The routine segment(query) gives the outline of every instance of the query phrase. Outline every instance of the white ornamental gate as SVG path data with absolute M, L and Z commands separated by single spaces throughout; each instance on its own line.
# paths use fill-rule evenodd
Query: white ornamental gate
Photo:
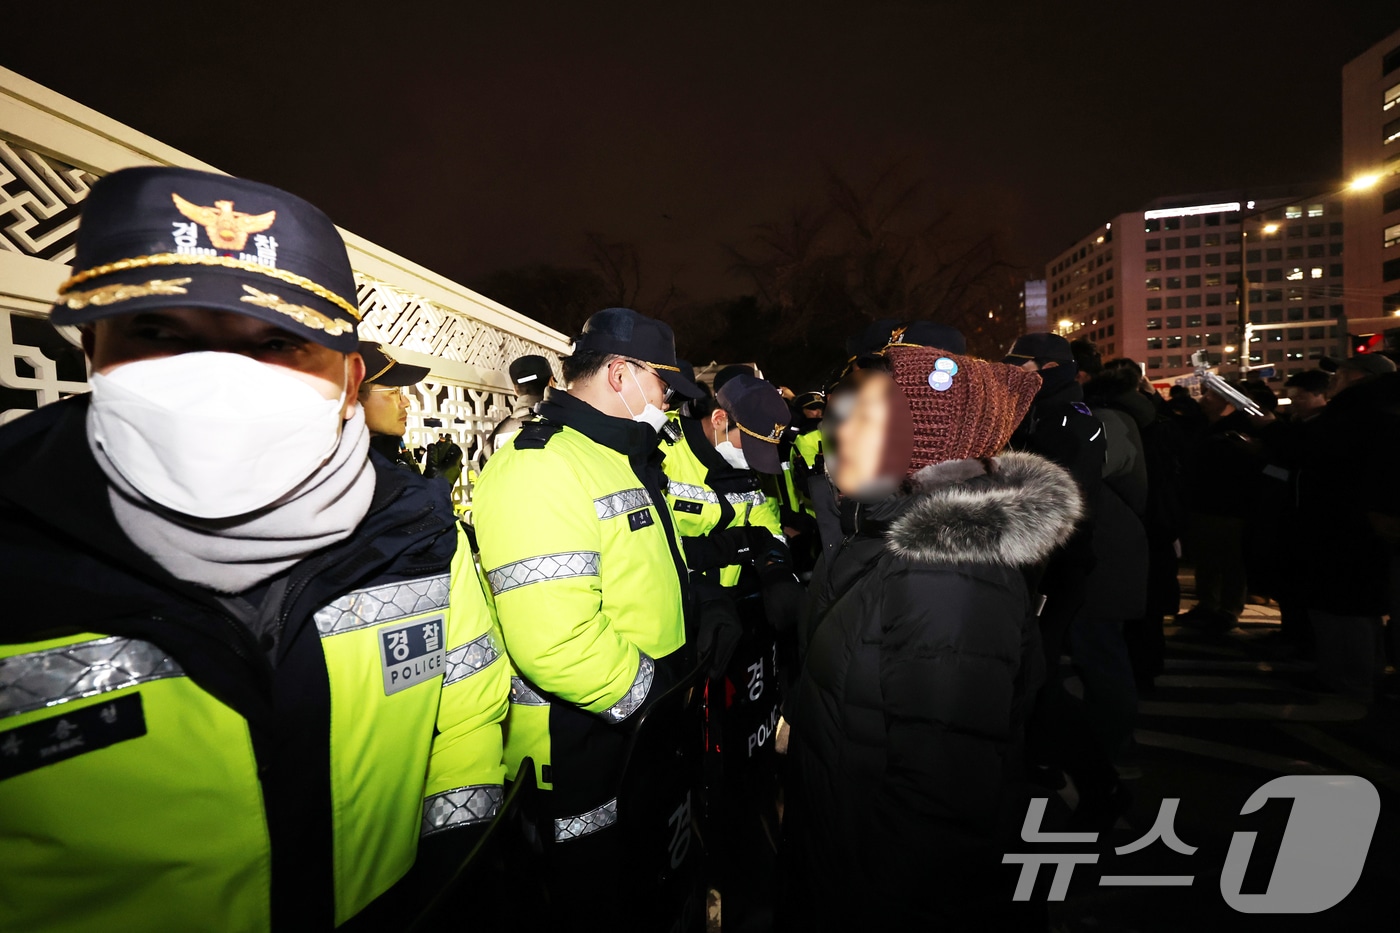
M 54 329 L 46 319 L 59 283 L 68 277 L 81 203 L 98 177 L 126 166 L 159 164 L 218 170 L 0 67 L 0 424 L 88 387 L 86 367 L 74 328 Z M 466 453 L 468 474 L 481 463 L 484 445 L 494 424 L 510 411 L 513 389 L 505 369 L 516 356 L 537 352 L 550 360 L 558 377 L 558 357 L 568 349 L 567 337 L 342 229 L 355 273 L 362 337 L 391 345 L 398 360 L 430 367 L 429 377 L 412 389 L 407 444 L 419 447 L 448 432 Z M 464 481 L 454 495 L 460 505 L 469 504 L 470 489 Z

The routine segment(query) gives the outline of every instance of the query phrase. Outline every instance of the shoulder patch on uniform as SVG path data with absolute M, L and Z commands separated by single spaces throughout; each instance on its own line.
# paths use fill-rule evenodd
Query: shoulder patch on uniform
M 545 447 L 553 436 L 562 430 L 562 425 L 544 421 L 534 421 L 523 424 L 514 441 L 514 447 L 521 449 L 541 449 Z
M 628 518 L 630 530 L 634 532 L 654 524 L 650 509 L 643 509 L 628 513 Z

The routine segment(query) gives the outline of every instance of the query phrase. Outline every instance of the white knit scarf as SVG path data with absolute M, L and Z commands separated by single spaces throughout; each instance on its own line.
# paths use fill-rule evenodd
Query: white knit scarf
M 367 456 L 369 436 L 362 407 L 357 407 L 354 416 L 344 424 L 337 447 L 327 461 L 304 482 L 270 506 L 246 515 L 220 519 L 201 519 L 177 513 L 156 504 L 132 488 L 89 435 L 89 446 L 109 481 L 109 497 L 116 521 L 128 537 L 175 577 L 224 593 L 240 593 L 287 569 L 313 553 L 348 537 L 367 514 L 375 486 L 375 474 Z

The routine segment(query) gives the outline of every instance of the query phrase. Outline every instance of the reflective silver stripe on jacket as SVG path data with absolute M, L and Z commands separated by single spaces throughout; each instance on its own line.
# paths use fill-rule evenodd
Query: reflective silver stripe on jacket
M 487 572 L 488 582 L 494 595 L 499 595 L 512 589 L 538 582 L 555 579 L 574 577 L 597 576 L 599 572 L 600 554 L 596 550 L 559 553 L 523 559 Z
M 499 811 L 504 797 L 504 791 L 502 785 L 478 785 L 458 788 L 433 795 L 425 798 L 420 838 L 451 828 L 485 822 L 494 818 Z
M 315 613 L 314 618 L 318 631 L 323 638 L 432 611 L 446 608 L 449 601 L 449 574 L 444 574 L 353 591 L 337 599 Z
M 743 493 L 734 493 L 726 494 L 727 501 L 732 505 L 738 505 L 742 503 L 752 503 L 755 507 L 763 504 L 767 500 L 765 495 L 760 489 Z
M 619 491 L 594 500 L 595 510 L 599 520 L 605 520 L 652 505 L 651 498 L 645 489 L 641 487 Z
M 502 652 L 496 643 L 493 631 L 489 631 L 465 645 L 448 651 L 446 655 L 446 672 L 442 683 L 444 687 L 470 676 L 482 670 L 501 657 Z
M 511 677 L 511 684 L 509 702 L 513 704 L 527 706 L 548 706 L 549 702 L 542 696 L 526 681 L 520 677 Z
M 633 682 L 621 700 L 599 714 L 610 723 L 621 723 L 640 707 L 650 689 L 654 678 L 655 668 L 655 661 L 644 653 L 639 652 L 639 667 Z
M 719 500 L 715 492 L 705 487 L 669 480 L 667 490 L 673 497 L 683 499 L 718 504 Z
M 585 813 L 569 817 L 554 819 L 555 840 L 560 842 L 576 839 L 610 827 L 617 822 L 617 799 L 613 798 L 602 805 Z
M 119 636 L 111 636 L 98 639 L 0 659 L 0 717 L 16 715 L 160 679 L 185 676 L 181 666 L 161 648 L 148 642 Z

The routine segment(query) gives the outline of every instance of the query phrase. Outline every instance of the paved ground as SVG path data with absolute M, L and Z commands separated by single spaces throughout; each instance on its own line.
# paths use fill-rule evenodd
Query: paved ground
M 1392 673 L 1387 696 L 1371 707 L 1307 689 L 1311 664 L 1281 659 L 1274 642 L 1278 623 L 1276 607 L 1250 606 L 1239 628 L 1225 635 L 1206 635 L 1169 626 L 1167 669 L 1153 694 L 1141 698 L 1137 735 L 1143 775 L 1132 783 L 1134 804 L 1110 840 L 1101 840 L 1099 864 L 1077 868 L 1066 900 L 1051 911 L 1057 929 L 1074 933 L 1148 933 L 1184 931 L 1394 930 L 1400 927 L 1400 708 Z M 1234 832 L 1258 832 L 1244 887 L 1245 893 L 1264 893 L 1279 850 L 1291 804 L 1281 799 L 1248 816 L 1239 815 L 1243 803 L 1263 783 L 1286 774 L 1353 774 L 1365 777 L 1378 789 L 1382 808 L 1365 869 L 1353 892 L 1335 908 L 1310 916 L 1250 916 L 1233 911 L 1220 894 L 1220 874 Z M 1179 798 L 1176 835 L 1199 850 L 1190 856 L 1176 854 L 1159 842 L 1139 852 L 1118 857 L 1111 849 L 1138 839 L 1151 827 L 1164 798 Z M 1190 887 L 1103 887 L 1098 882 L 1102 875 L 1166 874 L 1195 876 Z M 1089 845 L 1041 848 L 1091 852 Z M 1048 875 L 1037 886 L 1037 894 L 1049 889 Z

